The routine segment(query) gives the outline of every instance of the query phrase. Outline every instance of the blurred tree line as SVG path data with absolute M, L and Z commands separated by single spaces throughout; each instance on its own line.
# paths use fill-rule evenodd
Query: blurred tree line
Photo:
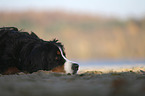
M 67 57 L 74 59 L 86 60 L 91 59 L 100 59 L 104 58 L 109 59 L 140 59 L 138 58 L 144 59 L 145 57 L 145 18 L 140 19 L 136 19 L 130 18 L 126 20 L 111 17 L 99 16 L 94 16 L 87 14 L 82 14 L 68 13 L 61 11 L 51 11 L 47 12 L 45 11 L 43 12 L 28 11 L 24 12 L 0 12 L 0 27 L 7 26 L 14 26 L 25 31 L 29 32 L 33 31 L 34 32 L 41 38 L 45 40 L 51 40 L 55 38 L 60 40 L 65 46 L 65 50 L 67 54 Z

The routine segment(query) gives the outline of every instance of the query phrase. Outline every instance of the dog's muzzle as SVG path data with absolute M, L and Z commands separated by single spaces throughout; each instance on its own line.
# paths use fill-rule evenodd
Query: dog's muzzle
M 78 64 L 71 61 L 66 61 L 64 65 L 65 73 L 68 74 L 76 74 L 79 69 L 79 65 Z

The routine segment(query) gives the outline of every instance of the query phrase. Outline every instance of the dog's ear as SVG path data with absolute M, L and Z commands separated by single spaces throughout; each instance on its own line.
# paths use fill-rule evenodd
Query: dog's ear
M 45 57 L 44 58 L 45 54 L 44 51 L 41 49 L 37 48 L 33 50 L 30 55 L 30 62 L 32 66 L 31 71 L 36 72 L 34 71 L 43 70 L 44 65 L 45 61 L 44 59 Z
M 35 72 L 39 70 L 43 70 L 44 65 L 42 64 L 45 62 L 44 59 L 44 54 L 45 54 L 43 50 L 39 47 L 36 48 L 35 48 L 30 52 L 29 56 L 27 56 L 23 63 L 24 63 L 23 70 L 26 71 L 31 72 L 29 73 Z

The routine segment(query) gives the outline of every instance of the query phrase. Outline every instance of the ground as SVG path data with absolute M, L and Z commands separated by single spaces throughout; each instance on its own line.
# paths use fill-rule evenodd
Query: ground
M 145 96 L 145 73 L 141 71 L 135 72 L 131 71 L 125 72 L 113 72 L 105 73 L 98 71 L 88 71 L 80 74 L 74 75 L 68 75 L 59 73 L 55 73 L 44 71 L 39 71 L 31 74 L 27 74 L 21 73 L 13 75 L 0 75 L 0 96 Z

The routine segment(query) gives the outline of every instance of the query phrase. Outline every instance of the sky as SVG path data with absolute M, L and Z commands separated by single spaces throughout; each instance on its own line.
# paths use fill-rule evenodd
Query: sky
M 125 18 L 128 17 L 133 17 L 140 18 L 144 16 L 145 16 L 145 0 L 0 0 L 0 11 L 22 11 L 33 10 L 37 11 L 46 10 L 64 10 L 70 12 L 86 13 L 97 14 L 109 16 L 117 16 Z

